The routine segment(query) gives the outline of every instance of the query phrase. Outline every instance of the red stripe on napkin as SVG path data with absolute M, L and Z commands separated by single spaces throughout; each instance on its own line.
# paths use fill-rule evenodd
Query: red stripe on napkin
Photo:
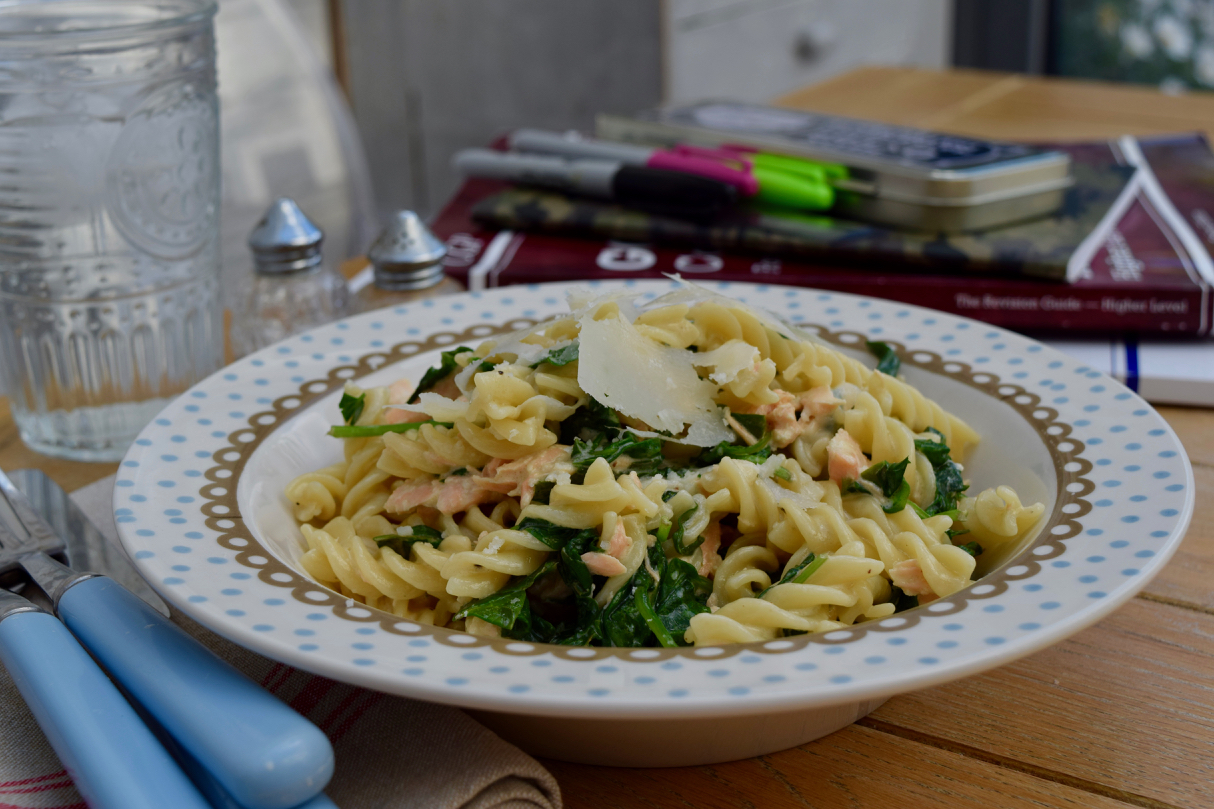
M 0 789 L 17 786 L 23 786 L 28 784 L 42 782 L 50 779 L 66 777 L 67 773 L 66 770 L 61 770 L 56 773 L 32 778 L 6 782 L 0 782 Z
M 270 671 L 262 681 L 261 685 L 268 690 L 275 692 L 290 677 L 294 670 L 280 663 L 275 663 Z
M 329 733 L 331 741 L 336 742 L 372 707 L 383 699 L 385 695 L 378 692 L 360 691 L 359 695 L 362 699 L 362 703 L 355 708 L 342 724 Z
M 290 701 L 290 707 L 304 716 L 309 716 L 321 701 L 335 686 L 334 681 L 314 676 L 309 678 L 295 698 Z
M 358 689 L 351 688 L 349 693 L 339 704 L 336 708 L 331 711 L 324 717 L 314 721 L 332 740 L 333 736 L 332 732 L 338 721 L 355 702 L 359 700 L 361 693 Z
M 64 782 L 47 784 L 18 788 L 12 788 L 4 789 L 3 792 L 8 795 L 27 794 L 31 794 L 68 788 L 73 783 L 69 780 Z

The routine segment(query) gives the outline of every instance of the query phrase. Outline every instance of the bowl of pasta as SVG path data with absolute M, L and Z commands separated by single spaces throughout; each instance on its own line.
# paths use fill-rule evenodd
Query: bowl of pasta
M 1132 390 L 1019 334 L 924 309 L 855 296 L 774 286 L 685 284 L 674 280 L 493 290 L 368 313 L 290 339 L 238 362 L 187 392 L 143 431 L 119 471 L 114 504 L 124 546 L 165 600 L 222 635 L 279 661 L 381 691 L 462 706 L 500 734 L 539 756 L 622 766 L 691 765 L 747 757 L 795 746 L 854 722 L 893 695 L 990 669 L 1058 641 L 1106 615 L 1144 586 L 1181 541 L 1193 509 L 1193 478 L 1184 450 L 1166 422 Z

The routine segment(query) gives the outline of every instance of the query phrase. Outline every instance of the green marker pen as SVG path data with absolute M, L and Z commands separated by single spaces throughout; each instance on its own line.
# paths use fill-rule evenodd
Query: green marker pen
M 822 179 L 803 173 L 795 173 L 763 166 L 755 162 L 752 169 L 753 175 L 758 182 L 759 188 L 756 198 L 764 202 L 795 208 L 814 210 L 828 210 L 834 203 L 834 189 Z

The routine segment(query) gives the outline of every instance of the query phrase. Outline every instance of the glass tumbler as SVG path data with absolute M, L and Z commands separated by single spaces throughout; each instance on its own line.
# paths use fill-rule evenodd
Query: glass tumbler
M 77 460 L 118 460 L 140 429 L 173 397 L 220 366 L 222 355 L 222 319 L 218 297 L 219 140 L 212 0 L 0 0 L 0 376 L 22 439 L 36 451 Z

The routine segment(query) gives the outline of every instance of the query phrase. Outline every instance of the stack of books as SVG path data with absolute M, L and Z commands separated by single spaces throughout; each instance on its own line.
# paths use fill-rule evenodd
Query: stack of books
M 882 297 L 950 312 L 1030 334 L 1119 379 L 1155 403 L 1214 405 L 1214 346 L 1206 339 L 1214 325 L 1214 261 L 1214 153 L 1200 134 L 1145 139 L 1123 138 L 1111 142 L 1045 145 L 1070 154 L 1074 180 L 1059 210 L 1048 217 L 972 234 L 916 234 L 845 219 L 749 209 L 707 224 L 642 213 L 608 202 L 477 179 L 468 180 L 431 225 L 449 246 L 446 270 L 473 290 L 506 285 L 594 279 L 655 278 L 675 272 L 688 278 L 794 285 Z

